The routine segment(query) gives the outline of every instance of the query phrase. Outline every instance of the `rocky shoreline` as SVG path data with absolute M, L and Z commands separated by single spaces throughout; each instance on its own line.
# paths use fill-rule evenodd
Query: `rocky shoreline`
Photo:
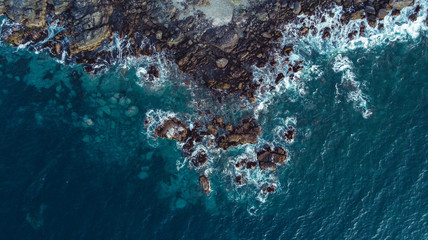
M 87 73 L 96 73 L 101 69 L 94 67 L 102 62 L 106 68 L 115 62 L 117 58 L 130 56 L 141 57 L 164 52 L 168 59 L 177 64 L 178 68 L 197 82 L 202 82 L 221 103 L 222 97 L 233 94 L 252 102 L 257 100 L 256 92 L 262 85 L 264 79 L 255 79 L 251 67 L 277 66 L 278 62 L 273 52 L 277 51 L 286 57 L 294 50 L 292 45 L 281 46 L 280 40 L 284 37 L 280 29 L 285 24 L 295 20 L 299 14 L 312 15 L 318 7 L 327 11 L 334 4 L 342 5 L 345 10 L 340 19 L 343 25 L 352 20 L 366 18 L 368 26 L 362 25 L 359 32 L 350 32 L 347 38 L 351 39 L 358 34 L 364 34 L 364 29 L 368 27 L 382 28 L 382 24 L 377 23 L 392 11 L 392 14 L 399 14 L 402 8 L 413 5 L 413 0 L 336 0 L 332 1 L 320 0 L 260 0 L 176 0 L 172 1 L 136 0 L 127 1 L 119 0 L 86 1 L 74 0 L 46 0 L 30 1 L 0 0 L 0 14 L 5 14 L 14 24 L 10 24 L 0 37 L 8 45 L 17 46 L 27 43 L 29 48 L 36 48 L 49 52 L 52 56 L 69 62 L 81 64 Z M 207 163 L 207 153 L 195 150 L 194 146 L 208 136 L 214 140 L 210 143 L 219 149 L 226 150 L 231 147 L 246 144 L 256 144 L 261 133 L 261 128 L 254 118 L 242 119 L 240 124 L 225 123 L 222 117 L 217 117 L 200 127 L 196 122 L 192 130 L 177 118 L 169 118 L 159 125 L 154 132 L 156 136 L 181 142 L 186 156 L 191 158 L 192 165 L 197 168 Z M 271 171 L 276 170 L 277 164 L 285 163 L 287 152 L 279 146 L 268 146 L 256 152 L 257 159 L 246 159 L 236 162 L 235 168 L 255 169 L 257 165 L 263 170 Z M 112 55 L 106 47 L 113 44 L 115 34 L 126 43 L 120 56 Z M 301 26 L 300 36 L 304 36 L 314 31 L 321 31 L 323 39 L 330 38 L 330 28 L 317 29 L 313 26 Z M 211 192 L 209 180 L 204 174 L 199 179 L 204 191 L 207 195 Z M 283 137 L 286 141 L 293 142 L 296 132 L 291 125 Z M 293 66 L 290 62 L 288 73 L 294 73 L 303 69 L 302 62 L 297 62 Z M 147 73 L 153 77 L 159 77 L 159 72 L 153 65 Z M 224 14 L 220 16 L 209 7 L 224 7 Z M 274 192 L 275 186 L 271 185 L 261 189 L 264 194 Z M 409 18 L 413 22 L 421 8 L 415 5 L 414 14 Z M 235 180 L 238 185 L 246 183 L 242 176 L 237 176 Z M 279 83 L 285 76 L 282 72 L 275 78 L 275 84 Z M 48 29 L 53 26 L 61 30 L 53 33 Z
M 252 1 L 222 0 L 231 3 L 232 16 L 230 20 L 214 24 L 215 20 L 205 15 L 203 8 L 210 5 L 210 1 L 167 1 L 135 0 L 131 1 L 115 0 L 91 1 L 67 0 L 9 1 L 0 0 L 0 14 L 4 14 L 13 21 L 22 24 L 11 29 L 1 37 L 7 44 L 16 46 L 31 42 L 33 44 L 43 42 L 42 49 L 48 49 L 54 57 L 61 57 L 64 50 L 70 60 L 83 65 L 86 72 L 97 72 L 93 65 L 101 60 L 106 63 L 113 63 L 115 59 L 102 47 L 112 44 L 114 34 L 118 34 L 120 38 L 128 40 L 129 47 L 123 49 L 123 56 L 133 56 L 150 55 L 164 50 L 170 59 L 176 63 L 181 71 L 202 82 L 216 93 L 223 95 L 234 93 L 244 96 L 251 101 L 255 101 L 255 91 L 260 86 L 260 82 L 255 81 L 250 67 L 254 65 L 261 67 L 269 64 L 273 66 L 277 64 L 272 51 L 280 47 L 279 41 L 283 36 L 279 29 L 286 23 L 294 20 L 297 14 L 312 15 L 317 7 L 328 9 L 333 2 L 343 6 L 346 10 L 342 18 L 344 25 L 352 19 L 367 18 L 369 25 L 376 28 L 376 21 L 386 16 L 390 10 L 399 11 L 403 8 L 413 4 L 413 0 L 394 0 L 366 1 L 362 0 L 308 1 L 274 0 Z M 49 36 L 48 26 L 53 24 L 61 26 L 65 29 L 54 36 Z M 301 29 L 301 35 L 307 34 L 311 26 L 306 26 Z M 325 38 L 329 38 L 329 29 L 321 29 Z M 286 55 L 293 48 L 287 47 L 281 51 Z M 141 44 L 144 39 L 148 39 L 150 44 L 145 46 Z M 298 66 L 294 66 L 292 71 L 299 71 Z

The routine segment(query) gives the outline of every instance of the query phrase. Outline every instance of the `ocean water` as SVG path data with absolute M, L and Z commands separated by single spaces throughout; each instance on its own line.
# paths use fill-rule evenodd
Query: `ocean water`
M 428 31 L 423 22 L 428 11 L 424 3 L 417 22 L 412 22 L 407 19 L 413 8 L 404 9 L 401 16 L 385 18 L 383 31 L 366 27 L 366 34 L 350 42 L 345 32 L 359 27 L 360 21 L 352 22 L 347 26 L 333 30 L 331 39 L 322 42 L 320 33 L 297 38 L 296 32 L 302 22 L 285 25 L 283 45 L 294 43 L 294 53 L 289 57 L 291 62 L 303 60 L 304 69 L 292 77 L 288 74 L 274 91 L 262 93 L 254 105 L 232 96 L 220 103 L 202 86 L 190 81 L 160 54 L 140 59 L 122 59 L 106 71 L 95 76 L 85 74 L 80 66 L 61 62 L 43 53 L 35 53 L 24 47 L 16 49 L 0 43 L 0 231 L 0 239 L 428 239 Z M 227 151 L 217 150 L 205 142 L 195 146 L 208 152 L 209 162 L 198 170 L 191 166 L 176 142 L 154 137 L 153 128 L 169 115 L 178 117 L 190 125 L 194 120 L 205 121 L 198 104 L 233 122 L 249 115 L 257 118 L 263 131 L 258 144 L 235 147 Z M 282 165 L 274 172 L 235 169 L 234 164 L 239 158 L 254 157 L 254 150 L 266 144 L 285 148 L 289 156 L 287 164 Z M 281 58 L 275 70 L 254 68 L 256 78 L 263 76 L 265 87 L 274 81 L 277 73 L 288 71 Z M 334 8 L 335 15 L 322 24 L 318 17 L 301 19 L 322 29 L 326 24 L 336 24 L 341 8 Z M 207 197 L 199 186 L 198 177 L 203 172 L 211 181 L 212 193 Z M 296 127 L 296 138 L 291 144 L 280 137 L 289 125 Z M 147 74 L 148 67 L 154 64 L 160 69 L 160 79 L 152 79 Z M 267 184 L 275 184 L 276 192 L 265 196 L 259 189 Z M 234 184 L 233 178 L 242 174 L 247 183 L 241 187 Z

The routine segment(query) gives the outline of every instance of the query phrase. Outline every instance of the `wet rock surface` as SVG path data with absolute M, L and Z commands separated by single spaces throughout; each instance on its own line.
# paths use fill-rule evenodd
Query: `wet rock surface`
M 186 125 L 185 125 L 179 120 L 175 118 L 170 118 L 162 123 L 162 124 L 155 129 L 155 135 L 162 138 L 165 138 L 182 142 L 186 141 L 188 139 L 190 131 Z
M 209 195 L 211 191 L 210 187 L 210 183 L 208 179 L 205 175 L 202 175 L 199 177 L 199 181 L 201 186 L 203 190 L 206 194 L 207 195 Z
M 260 127 L 253 118 L 243 120 L 242 124 L 234 128 L 228 133 L 219 137 L 217 141 L 218 141 L 218 146 L 226 151 L 230 147 L 241 145 L 249 143 L 254 144 L 258 142 L 257 137 L 261 135 L 261 129 Z
M 270 170 L 268 171 L 276 170 L 276 166 L 277 162 L 279 164 L 284 163 L 287 157 L 287 153 L 284 149 L 280 147 L 275 147 L 272 151 L 271 147 L 268 146 L 261 150 L 261 151 L 257 152 L 257 159 L 259 163 L 259 167 L 263 170 Z

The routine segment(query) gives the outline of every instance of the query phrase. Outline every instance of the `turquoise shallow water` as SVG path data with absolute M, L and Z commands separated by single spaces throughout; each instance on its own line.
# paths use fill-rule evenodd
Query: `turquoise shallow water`
M 129 66 L 117 65 L 97 76 L 87 76 L 80 67 L 61 64 L 43 54 L 34 54 L 24 49 L 18 50 L 2 45 L 0 49 L 0 172 L 0 239 L 428 239 L 428 44 L 427 32 L 420 29 L 418 36 L 407 36 L 363 47 L 353 47 L 339 51 L 308 44 L 304 39 L 295 47 L 296 57 L 306 60 L 305 68 L 299 78 L 277 93 L 264 96 L 257 105 L 238 111 L 243 103 L 230 98 L 223 105 L 215 101 L 205 89 L 194 86 L 190 88 L 183 84 L 185 77 L 175 73 L 173 65 L 161 64 L 163 75 L 157 82 L 141 80 L 142 69 L 161 59 L 152 58 L 133 61 Z M 209 151 L 210 161 L 205 169 L 192 169 L 175 142 L 156 138 L 151 134 L 152 127 L 144 124 L 146 118 L 151 117 L 156 120 L 174 114 L 184 119 L 198 119 L 197 101 L 235 122 L 238 116 L 256 114 L 262 128 L 260 146 L 266 143 L 283 146 L 289 153 L 289 162 L 274 173 L 238 172 L 233 165 L 237 158 L 253 151 L 251 146 L 238 147 L 225 152 Z M 197 178 L 202 170 L 209 175 L 214 192 L 207 198 L 200 188 Z M 287 143 L 277 136 L 287 125 L 293 125 L 297 131 L 295 143 Z M 266 196 L 259 193 L 260 182 L 274 182 L 277 186 L 277 193 Z M 250 183 L 238 188 L 233 182 L 234 175 L 243 173 Z M 135 115 L 130 115 L 129 109 L 139 109 Z

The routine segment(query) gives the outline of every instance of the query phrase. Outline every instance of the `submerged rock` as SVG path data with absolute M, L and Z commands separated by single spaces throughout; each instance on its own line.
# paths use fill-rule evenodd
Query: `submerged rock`
M 196 155 L 191 161 L 194 166 L 197 167 L 204 165 L 207 161 L 207 153 L 206 155 L 205 151 L 201 151 L 196 154 Z
M 164 138 L 175 140 L 182 142 L 185 142 L 186 140 L 189 136 L 190 131 L 187 127 L 187 126 L 177 119 L 175 118 L 170 118 L 165 121 L 155 129 L 154 134 L 159 137 Z
M 205 175 L 201 175 L 199 178 L 200 185 L 201 185 L 203 189 L 207 196 L 208 195 L 209 195 L 211 191 L 210 187 L 210 183 L 208 179 Z
M 288 129 L 284 135 L 284 138 L 289 142 L 293 141 L 294 139 L 295 134 L 296 130 L 291 126 L 289 126 Z

